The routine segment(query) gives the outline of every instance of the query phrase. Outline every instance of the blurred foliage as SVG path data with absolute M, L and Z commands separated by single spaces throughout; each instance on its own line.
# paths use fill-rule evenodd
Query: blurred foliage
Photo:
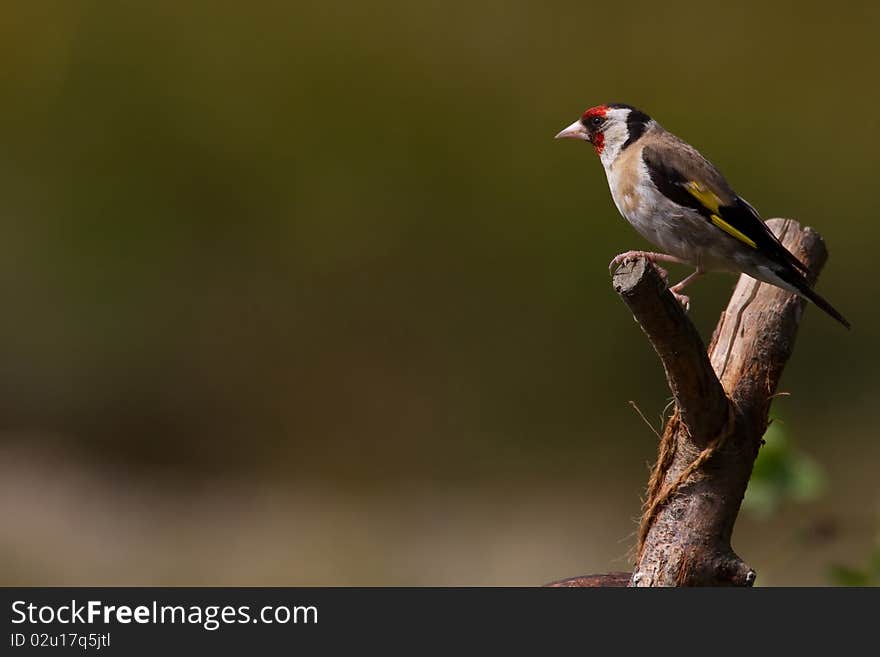
M 27 482 L 57 481 L 45 455 L 107 469 L 121 491 L 138 475 L 153 489 L 158 472 L 190 483 L 204 477 L 242 476 L 389 496 L 397 502 L 400 485 L 504 481 L 528 500 L 540 486 L 565 480 L 585 487 L 581 503 L 601 510 L 596 545 L 627 535 L 656 442 L 625 402 L 633 398 L 650 418 L 665 406 L 668 390 L 654 353 L 611 288 L 606 264 L 617 252 L 646 245 L 615 211 L 600 166 L 588 146 L 551 139 L 588 106 L 613 100 L 636 104 L 705 153 L 765 216 L 791 216 L 820 230 L 831 252 L 818 289 L 854 323 L 851 333 L 809 308 L 785 376 L 787 431 L 831 472 L 848 473 L 836 483 L 837 504 L 856 506 L 876 484 L 866 454 L 876 453 L 880 284 L 866 250 L 880 239 L 873 198 L 880 152 L 880 87 L 875 84 L 880 3 L 706 2 L 542 3 L 520 1 L 226 2 L 39 0 L 5 3 L 0 30 L 0 273 L 0 448 L 38 450 L 15 467 Z M 60 551 L 33 562 L 27 540 L 40 534 L 8 529 L 2 546 L 38 573 L 66 560 L 72 533 L 47 520 L 43 543 Z M 733 277 L 709 275 L 691 293 L 693 319 L 707 338 L 729 294 Z M 167 526 L 170 546 L 180 532 L 170 519 L 108 506 L 100 545 L 110 545 L 120 522 L 144 523 L 135 545 Z M 771 499 L 803 489 L 804 472 L 786 456 L 773 468 Z M 77 514 L 59 489 L 55 516 L 39 496 L 6 527 Z M 402 506 L 384 507 L 389 525 L 405 527 L 428 513 Z M 461 526 L 436 533 L 473 549 L 474 531 Z M 187 509 L 190 499 L 170 485 L 162 510 Z M 316 528 L 343 527 L 315 502 Z M 504 509 L 491 507 L 498 524 L 487 535 L 503 535 Z M 271 546 L 278 522 L 265 522 Z M 389 538 L 374 551 L 388 555 Z
M 796 447 L 794 442 L 785 430 L 785 423 L 776 418 L 770 425 L 764 435 L 764 443 L 759 451 L 742 505 L 743 510 L 764 521 L 774 518 L 777 522 L 781 520 L 781 511 L 787 503 L 799 503 L 814 502 L 826 495 L 830 487 L 824 470 L 813 458 Z M 828 579 L 837 586 L 880 586 L 880 538 L 863 565 L 854 566 L 836 563 L 828 568 Z M 838 532 L 837 523 L 832 518 L 804 524 L 794 534 L 796 538 L 794 545 L 807 546 L 832 540 Z
M 796 448 L 790 439 L 786 436 L 783 423 L 776 419 L 768 428 L 764 436 L 764 442 L 758 454 L 743 502 L 743 509 L 765 518 L 770 517 L 785 501 L 804 502 L 817 499 L 825 490 L 826 482 L 821 467 L 809 456 Z
M 664 407 L 667 391 L 653 353 L 610 288 L 606 264 L 615 253 L 645 244 L 616 213 L 595 155 L 583 144 L 555 142 L 551 137 L 589 105 L 615 99 L 637 104 L 701 149 L 725 171 L 736 188 L 767 215 L 791 215 L 821 230 L 832 253 L 819 289 L 854 321 L 851 334 L 810 309 L 785 381 L 794 394 L 789 415 L 808 445 L 817 419 L 852 415 L 853 423 L 873 422 L 877 362 L 863 357 L 880 339 L 880 317 L 871 303 L 880 287 L 860 251 L 880 238 L 880 222 L 865 220 L 879 152 L 878 85 L 873 85 L 878 4 L 843 3 L 830 14 L 822 3 L 627 3 L 613 8 L 618 29 L 600 29 L 590 4 L 509 2 L 238 3 L 65 1 L 9 4 L 0 27 L 0 193 L 0 290 L 8 315 L 0 330 L 0 414 L 7 429 L 47 435 L 110 460 L 211 470 L 276 468 L 282 473 L 384 481 L 386 477 L 483 477 L 487 471 L 555 472 L 587 458 L 648 459 L 653 446 L 625 402 L 635 398 L 646 412 Z M 695 321 L 708 336 L 734 280 L 721 273 L 707 278 L 692 295 Z M 713 44 L 694 58 L 676 35 L 704 34 L 709 25 Z
M 830 570 L 830 576 L 833 582 L 840 586 L 880 586 L 880 538 L 864 565 L 860 566 L 834 565 Z

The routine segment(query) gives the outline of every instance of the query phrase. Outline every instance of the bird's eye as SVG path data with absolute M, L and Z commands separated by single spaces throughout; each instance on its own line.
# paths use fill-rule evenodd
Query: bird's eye
M 595 127 L 597 127 L 602 124 L 603 120 L 600 116 L 595 116 L 591 118 L 590 123 Z

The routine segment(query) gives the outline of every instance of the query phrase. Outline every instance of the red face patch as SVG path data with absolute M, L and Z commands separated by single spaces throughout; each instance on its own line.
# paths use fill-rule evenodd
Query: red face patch
M 600 105 L 586 110 L 581 117 L 581 121 L 585 123 L 591 118 L 596 117 L 604 117 L 609 109 L 606 105 Z
M 604 148 L 604 133 L 593 128 L 590 122 L 595 117 L 604 118 L 609 109 L 607 105 L 600 105 L 586 110 L 582 115 L 581 122 L 587 129 L 590 136 L 590 140 L 593 145 L 597 155 L 601 155 Z

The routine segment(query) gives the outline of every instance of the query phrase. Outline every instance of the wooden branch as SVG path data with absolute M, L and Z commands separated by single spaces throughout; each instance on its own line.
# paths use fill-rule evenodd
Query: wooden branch
M 625 263 L 618 268 L 613 277 L 614 288 L 627 304 L 659 356 L 666 373 L 667 381 L 683 420 L 691 430 L 693 440 L 703 446 L 721 429 L 726 420 L 727 399 L 721 384 L 712 369 L 703 341 L 682 307 L 667 289 L 667 284 L 654 266 L 643 258 Z
M 719 385 L 706 385 L 711 397 L 676 396 L 676 408 L 662 436 L 658 460 L 651 478 L 640 531 L 637 561 L 631 582 L 633 586 L 726 585 L 752 585 L 757 574 L 733 552 L 730 543 L 733 528 L 767 424 L 771 400 L 792 349 L 805 302 L 793 294 L 742 275 L 718 324 L 709 351 L 708 362 L 688 359 L 688 368 L 700 367 L 702 372 L 685 374 L 685 380 L 711 378 Z M 791 252 L 797 255 L 816 276 L 828 254 L 820 235 L 790 220 L 774 219 L 767 223 Z M 655 323 L 654 315 L 669 313 L 669 302 L 675 302 L 668 290 L 636 305 L 621 290 L 623 297 L 643 327 Z M 672 391 L 682 386 L 678 370 L 671 370 L 664 358 L 671 348 L 645 329 L 666 367 Z M 682 334 L 691 334 L 695 328 L 682 313 L 678 330 Z M 719 409 L 718 388 L 723 389 L 725 412 Z M 709 410 L 701 411 L 688 407 L 689 403 Z
M 793 350 L 794 341 L 806 302 L 782 289 L 758 282 L 746 276 L 741 276 L 726 310 L 722 314 L 713 336 L 709 351 L 713 369 L 736 406 L 744 412 L 754 415 L 753 420 L 764 418 L 764 429 L 769 405 L 785 365 Z M 827 259 L 827 250 L 821 236 L 809 227 L 802 228 L 798 222 L 790 219 L 769 219 L 768 225 L 787 248 L 810 269 L 810 282 L 814 284 Z
M 752 585 L 757 575 L 731 548 L 731 535 L 768 420 L 770 404 L 785 365 L 790 356 L 805 303 L 800 297 L 742 275 L 726 309 L 722 314 L 707 353 L 696 330 L 653 265 L 643 259 L 622 265 L 613 275 L 614 288 L 628 306 L 661 359 L 676 406 L 661 439 L 658 458 L 651 475 L 640 528 L 635 569 L 630 580 L 630 586 Z M 772 219 L 766 222 L 787 248 L 810 268 L 815 280 L 828 255 L 820 235 L 790 219 Z M 580 580 L 594 587 L 603 575 L 563 580 L 556 585 L 577 586 Z
M 545 587 L 566 588 L 600 588 L 617 587 L 624 588 L 628 586 L 631 578 L 631 573 L 627 572 L 613 572 L 611 573 L 589 575 L 574 577 L 546 584 Z

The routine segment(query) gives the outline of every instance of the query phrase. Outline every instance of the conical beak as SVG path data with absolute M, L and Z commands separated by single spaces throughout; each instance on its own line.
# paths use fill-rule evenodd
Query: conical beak
M 555 139 L 574 139 L 589 140 L 589 134 L 579 119 L 558 133 L 555 137 Z

